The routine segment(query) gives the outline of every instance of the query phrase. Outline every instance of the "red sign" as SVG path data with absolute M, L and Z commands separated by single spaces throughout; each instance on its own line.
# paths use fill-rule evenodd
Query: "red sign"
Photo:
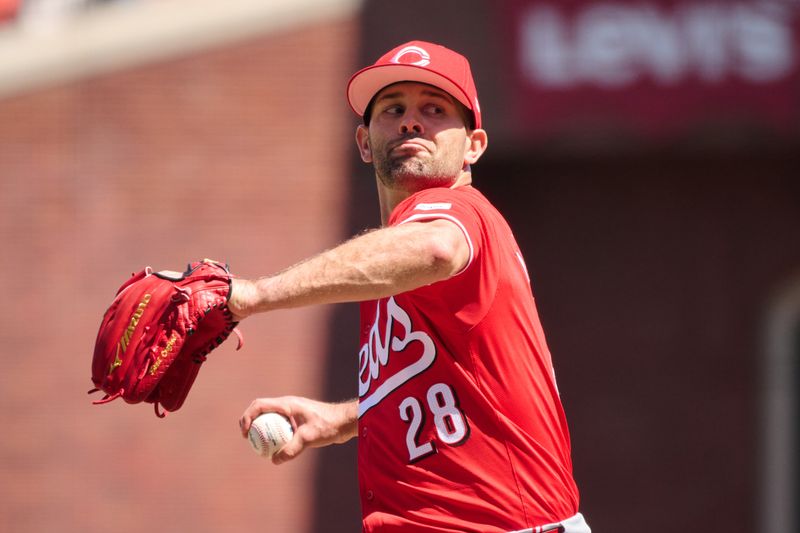
M 513 121 L 518 132 L 549 134 L 595 127 L 618 128 L 656 135 L 707 125 L 753 125 L 787 133 L 800 131 L 800 10 L 794 2 L 623 1 L 600 2 L 567 0 L 512 0 L 507 3 L 512 32 L 513 112 Z
M 20 0 L 0 0 L 0 22 L 14 18 L 19 10 L 20 6 Z

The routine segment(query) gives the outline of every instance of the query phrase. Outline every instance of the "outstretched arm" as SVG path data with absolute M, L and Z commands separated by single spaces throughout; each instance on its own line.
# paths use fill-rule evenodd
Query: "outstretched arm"
M 334 248 L 306 260 L 275 275 L 255 280 L 234 280 L 229 306 L 235 317 L 240 320 L 252 314 L 277 309 L 321 304 L 370 300 L 397 294 L 445 279 L 459 272 L 469 261 L 469 245 L 464 233 L 453 223 L 446 220 L 432 220 L 428 222 L 413 222 L 372 231 L 354 238 Z
M 295 458 L 307 447 L 319 447 L 346 442 L 357 435 L 357 417 L 358 409 L 356 400 L 340 403 L 326 403 L 299 397 L 287 396 L 279 398 L 263 398 L 254 400 L 241 417 L 239 423 L 242 434 L 246 439 L 252 421 L 261 414 L 267 412 L 277 412 L 289 418 L 294 431 L 293 438 L 280 451 L 273 455 L 272 460 L 276 465 Z

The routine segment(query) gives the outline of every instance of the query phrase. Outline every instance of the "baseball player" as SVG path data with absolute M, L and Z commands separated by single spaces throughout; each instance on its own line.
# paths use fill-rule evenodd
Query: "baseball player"
M 294 458 L 306 448 L 341 443 L 358 436 L 358 468 L 364 532 L 591 532 L 579 510 L 578 490 L 573 479 L 569 435 L 544 334 L 536 310 L 524 258 L 505 219 L 472 184 L 471 169 L 488 147 L 478 97 L 467 58 L 438 44 L 416 41 L 398 46 L 352 77 L 347 88 L 348 103 L 364 121 L 356 130 L 356 143 L 363 161 L 374 166 L 383 226 L 275 275 L 257 280 L 234 280 L 230 306 L 238 320 L 258 312 L 306 305 L 354 301 L 361 302 L 361 344 L 358 356 L 358 399 L 336 404 L 295 397 L 256 399 L 239 420 L 244 437 L 253 419 L 263 412 L 276 411 L 289 417 L 296 429 L 293 439 L 272 460 L 277 464 Z

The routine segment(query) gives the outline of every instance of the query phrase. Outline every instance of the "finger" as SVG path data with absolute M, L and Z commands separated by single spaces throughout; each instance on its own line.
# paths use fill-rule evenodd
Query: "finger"
M 277 452 L 272 457 L 272 464 L 279 465 L 294 459 L 301 454 L 305 447 L 305 443 L 302 437 L 295 431 L 293 438 Z
M 248 434 L 252 423 L 255 417 L 252 417 L 246 414 L 243 414 L 238 421 L 240 432 L 243 438 L 248 438 Z
M 247 438 L 252 421 L 260 415 L 266 412 L 277 412 L 291 418 L 291 411 L 288 405 L 286 398 L 260 398 L 253 401 L 240 418 L 239 423 L 241 433 L 244 438 Z
M 263 405 L 265 405 L 267 399 L 255 399 L 247 408 L 239 419 L 239 424 L 241 433 L 244 438 L 247 438 L 250 427 L 254 419 L 264 412 L 262 409 L 269 409 Z
M 239 425 L 241 434 L 243 438 L 248 438 L 248 433 L 253 419 L 246 414 L 241 416 L 239 420 Z

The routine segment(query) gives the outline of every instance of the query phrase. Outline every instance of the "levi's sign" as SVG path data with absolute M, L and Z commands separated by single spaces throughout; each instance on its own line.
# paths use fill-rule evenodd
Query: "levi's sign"
M 525 111 L 519 120 L 542 118 L 546 121 L 569 118 L 571 111 L 592 114 L 594 109 L 629 117 L 639 126 L 656 130 L 718 115 L 770 123 L 778 127 L 785 126 L 797 116 L 798 99 L 791 86 L 798 81 L 800 5 L 790 2 L 617 1 L 599 2 L 565 0 L 547 2 L 512 0 L 511 15 L 515 30 L 514 50 L 515 102 Z M 661 113 L 654 113 L 646 107 L 659 107 Z

